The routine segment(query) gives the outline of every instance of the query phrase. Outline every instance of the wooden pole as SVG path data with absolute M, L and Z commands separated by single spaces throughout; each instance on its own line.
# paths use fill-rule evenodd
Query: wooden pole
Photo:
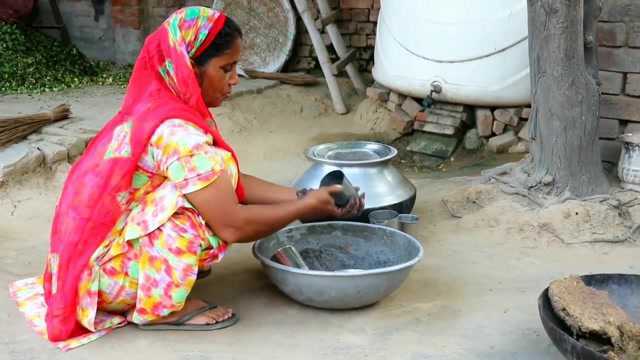
M 335 77 L 332 72 L 332 65 L 328 51 L 322 39 L 321 35 L 317 29 L 309 8 L 308 0 L 293 0 L 309 34 L 327 83 L 335 110 L 338 114 L 344 114 L 348 112 L 343 99 L 339 86 Z
M 334 47 L 339 57 L 342 58 L 347 57 L 348 51 L 343 39 L 335 22 L 333 22 L 326 25 L 326 30 L 332 41 Z M 361 94 L 365 94 L 366 88 L 358 70 L 353 63 L 349 63 L 346 67 L 346 70 L 356 89 Z M 331 12 L 331 10 L 326 0 L 316 0 L 320 14 L 322 18 L 329 16 Z

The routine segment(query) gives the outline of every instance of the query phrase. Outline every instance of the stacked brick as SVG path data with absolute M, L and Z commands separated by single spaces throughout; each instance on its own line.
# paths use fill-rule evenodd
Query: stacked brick
M 600 123 L 599 134 L 603 160 L 617 163 L 620 151 L 620 143 L 614 139 L 623 132 L 640 132 L 640 2 L 636 0 L 604 0 L 603 5 L 603 10 L 598 27 L 598 35 L 601 87 L 602 95 L 600 107 Z
M 338 26 L 347 47 L 357 49 L 357 59 L 355 63 L 360 71 L 366 71 L 370 72 L 373 67 L 373 53 L 378 14 L 380 10 L 380 0 L 328 0 L 330 7 L 334 10 L 339 10 Z M 286 68 L 290 71 L 304 71 L 312 69 L 318 66 L 318 61 L 315 55 L 311 40 L 300 18 L 298 16 L 298 34 L 293 55 Z M 319 20 L 319 13 L 313 0 L 309 2 L 315 20 Z M 328 46 L 332 60 L 336 61 L 338 57 L 332 47 Z M 326 45 L 330 45 L 328 34 L 322 34 Z

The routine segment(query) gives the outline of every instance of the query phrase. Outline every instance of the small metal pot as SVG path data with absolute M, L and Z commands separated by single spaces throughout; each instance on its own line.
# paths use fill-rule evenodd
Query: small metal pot
M 393 210 L 376 210 L 369 213 L 369 222 L 372 224 L 385 226 L 393 228 L 402 231 L 406 233 L 410 233 L 410 229 L 411 225 L 418 223 L 419 217 L 413 214 L 400 214 Z
M 621 186 L 626 189 L 637 191 L 640 191 L 640 134 L 624 134 L 619 137 L 619 139 L 622 143 L 622 149 L 618 166 L 618 176 L 621 182 Z

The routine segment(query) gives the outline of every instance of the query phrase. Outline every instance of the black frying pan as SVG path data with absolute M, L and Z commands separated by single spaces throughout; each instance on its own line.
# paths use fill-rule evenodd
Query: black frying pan
M 605 355 L 595 351 L 579 342 L 571 335 L 571 331 L 563 321 L 556 315 L 553 309 L 548 296 L 548 288 L 546 288 L 539 297 L 538 302 L 539 313 L 544 329 L 556 347 L 564 356 L 567 360 L 607 360 Z M 635 322 L 640 323 L 640 275 L 622 274 L 595 274 L 591 275 L 580 276 L 586 285 L 600 290 L 607 291 L 611 299 L 629 315 Z

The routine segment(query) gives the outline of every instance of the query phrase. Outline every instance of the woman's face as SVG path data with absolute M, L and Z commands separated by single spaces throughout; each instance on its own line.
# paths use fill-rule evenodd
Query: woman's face
M 238 84 L 239 80 L 237 75 L 236 66 L 240 56 L 241 50 L 241 39 L 237 38 L 229 50 L 222 54 L 209 60 L 205 66 L 201 67 L 195 66 L 196 72 L 201 91 L 205 104 L 209 107 L 218 107 L 231 93 L 232 87 Z

